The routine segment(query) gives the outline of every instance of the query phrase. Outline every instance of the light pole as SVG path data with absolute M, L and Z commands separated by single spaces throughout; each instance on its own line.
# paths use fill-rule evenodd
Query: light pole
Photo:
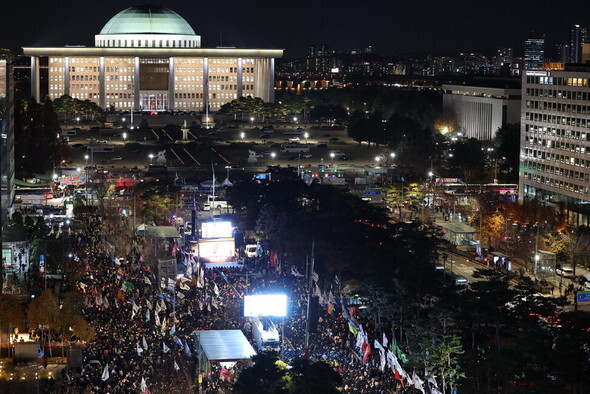
M 245 133 L 243 132 L 242 133 L 241 131 L 240 136 L 243 143 L 245 137 Z
M 87 188 L 88 182 L 88 163 L 89 155 L 85 155 L 84 157 L 86 162 L 85 171 L 85 191 L 86 199 L 88 202 L 88 192 Z
M 306 139 L 306 144 L 308 144 L 309 133 L 307 132 L 305 132 L 304 135 L 305 141 Z
M 392 151 L 389 155 L 391 160 L 391 164 L 393 167 L 393 161 L 395 158 L 396 154 L 393 152 Z
M 124 141 L 124 145 L 125 145 L 127 136 L 126 132 L 123 132 L 122 135 Z
M 80 117 L 76 117 L 76 120 L 79 127 L 80 120 Z
M 271 156 L 273 164 L 274 165 L 276 154 L 275 152 L 271 152 Z
M 298 118 L 296 117 L 294 117 L 293 120 L 296 124 L 298 120 Z
M 380 156 L 376 156 L 375 159 L 377 166 L 379 166 L 381 159 L 381 157 Z
M 153 156 L 153 154 L 149 154 L 150 161 L 150 165 L 154 164 L 153 163 L 154 154 Z
M 252 123 L 254 122 L 254 117 L 250 117 L 251 124 Z
M 333 152 L 331 152 L 330 155 L 332 163 L 332 167 L 334 167 L 334 163 L 335 153 Z

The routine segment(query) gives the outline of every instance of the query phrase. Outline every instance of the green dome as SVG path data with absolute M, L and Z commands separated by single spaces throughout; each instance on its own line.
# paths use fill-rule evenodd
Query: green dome
M 110 19 L 100 32 L 101 35 L 126 34 L 163 34 L 186 35 L 195 35 L 194 31 L 187 21 L 175 12 L 167 8 L 153 5 L 144 5 L 142 6 L 136 6 L 125 9 Z

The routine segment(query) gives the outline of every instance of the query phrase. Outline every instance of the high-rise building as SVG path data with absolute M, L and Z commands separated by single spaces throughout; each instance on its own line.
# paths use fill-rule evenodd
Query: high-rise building
M 555 57 L 554 61 L 562 63 L 567 63 L 569 62 L 570 54 L 570 49 L 569 45 L 565 44 L 557 44 L 555 48 Z
M 260 97 L 265 101 L 274 101 L 274 59 L 282 57 L 283 49 L 245 49 L 229 47 L 201 48 L 201 39 L 183 17 L 166 8 L 149 4 L 127 8 L 112 17 L 95 37 L 95 47 L 72 46 L 60 47 L 24 47 L 24 54 L 31 57 L 31 92 L 36 99 L 40 100 L 39 57 L 47 57 L 49 72 L 49 98 L 54 99 L 64 95 L 93 101 L 103 108 L 114 108 L 118 110 L 138 110 L 151 111 L 219 109 L 223 104 L 242 96 Z
M 544 38 L 530 38 L 525 41 L 524 64 L 525 69 L 541 69 L 544 61 Z
M 582 49 L 584 44 L 589 42 L 588 29 L 579 25 L 573 24 L 571 30 L 570 50 L 569 63 L 582 63 Z
M 521 120 L 521 146 L 519 178 L 519 200 L 536 198 L 546 205 L 553 206 L 567 215 L 569 223 L 576 225 L 588 225 L 590 221 L 590 66 L 574 65 L 567 65 L 561 70 L 527 70 L 523 76 Z

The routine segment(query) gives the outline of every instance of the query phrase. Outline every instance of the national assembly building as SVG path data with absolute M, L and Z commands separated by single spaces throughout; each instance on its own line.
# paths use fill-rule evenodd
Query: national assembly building
M 231 47 L 201 48 L 201 39 L 184 18 L 168 8 L 152 5 L 128 7 L 110 19 L 95 38 L 95 46 L 35 47 L 23 47 L 24 54 L 31 57 L 31 95 L 40 101 L 46 97 L 40 98 L 39 57 L 48 57 L 48 97 L 53 100 L 64 95 L 83 100 L 91 100 L 104 109 L 155 111 L 181 110 L 186 111 L 217 110 L 224 104 L 242 96 L 259 97 L 268 103 L 274 101 L 274 59 L 282 57 L 283 49 L 240 49 Z

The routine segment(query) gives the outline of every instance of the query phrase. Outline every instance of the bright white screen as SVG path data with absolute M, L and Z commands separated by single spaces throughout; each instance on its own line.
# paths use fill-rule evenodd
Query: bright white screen
M 212 262 L 225 262 L 229 260 L 234 256 L 235 252 L 235 244 L 233 239 L 229 240 L 217 241 L 205 242 L 201 241 L 199 244 L 200 248 L 200 257 L 207 259 Z
M 227 238 L 232 237 L 233 229 L 231 222 L 228 221 L 224 222 L 206 222 L 202 223 L 202 231 L 201 238 Z
M 282 317 L 286 316 L 287 308 L 287 296 L 284 294 L 270 294 L 268 295 L 253 295 L 244 297 L 244 316 L 247 317 L 272 316 Z

